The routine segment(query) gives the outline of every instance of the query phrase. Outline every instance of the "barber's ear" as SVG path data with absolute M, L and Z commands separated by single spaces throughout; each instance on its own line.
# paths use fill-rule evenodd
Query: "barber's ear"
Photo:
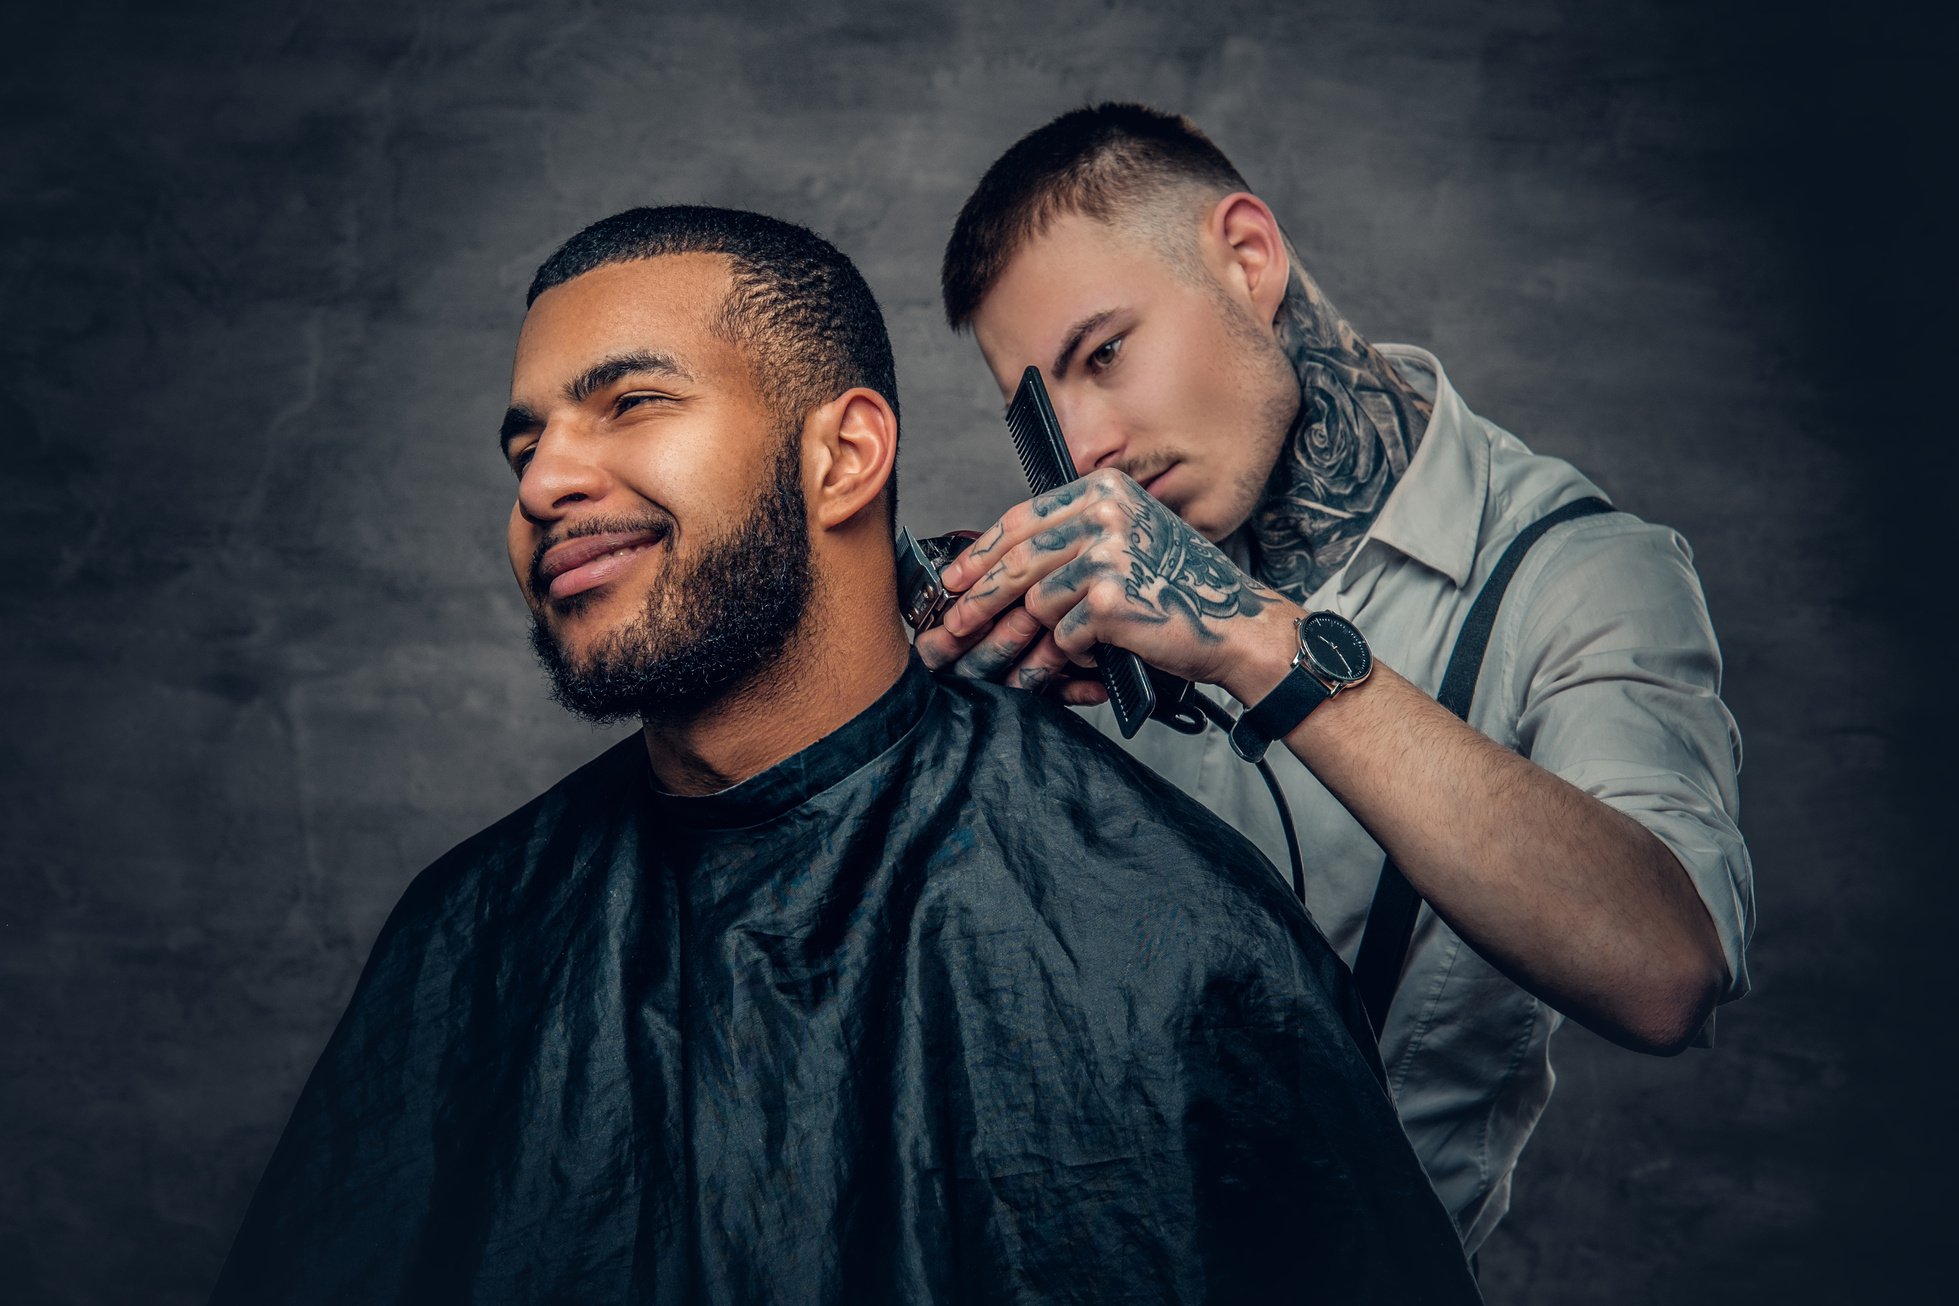
M 1207 217 L 1204 243 L 1228 289 L 1245 300 L 1259 322 L 1273 322 L 1284 299 L 1291 270 L 1285 237 L 1275 216 L 1263 201 L 1248 192 L 1235 192 L 1216 203 Z
M 806 491 L 813 523 L 820 528 L 834 528 L 850 522 L 877 500 L 889 479 L 895 462 L 898 430 L 896 415 L 884 397 L 871 389 L 854 387 L 811 413 L 804 425 Z

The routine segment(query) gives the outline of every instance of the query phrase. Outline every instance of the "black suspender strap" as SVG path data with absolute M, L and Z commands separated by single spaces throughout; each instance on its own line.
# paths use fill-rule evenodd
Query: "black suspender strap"
M 1506 588 L 1532 546 L 1549 530 L 1573 519 L 1615 511 L 1605 500 L 1593 497 L 1570 502 L 1537 520 L 1512 540 L 1468 611 L 1451 654 L 1437 700 L 1466 723 L 1483 658 Z M 1353 972 L 1363 1003 L 1378 1039 L 1399 982 L 1421 900 L 1391 858 L 1385 861 L 1367 919 Z

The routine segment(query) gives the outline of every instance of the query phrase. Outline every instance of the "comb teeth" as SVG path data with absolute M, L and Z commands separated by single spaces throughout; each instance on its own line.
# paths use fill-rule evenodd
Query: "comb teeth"
M 1118 651 L 1106 645 L 1097 645 L 1096 652 L 1098 663 L 1108 668 L 1102 678 L 1118 714 L 1126 721 L 1137 716 L 1147 689 L 1146 675 L 1140 663 L 1133 659 L 1114 656 Z
M 1042 415 L 1024 388 L 1008 413 L 1008 427 L 1024 474 L 1035 494 L 1046 493 L 1074 479 L 1075 470 L 1062 443 L 1047 424 L 1041 420 Z
M 1031 489 L 1037 494 L 1046 493 L 1075 479 L 1077 471 L 1069 454 L 1037 368 L 1029 367 L 1005 416 L 1009 431 Z
M 1028 482 L 1035 495 L 1045 494 L 1076 479 L 1077 470 L 1068 451 L 1037 367 L 1028 367 L 1006 414 L 1006 424 Z M 1099 643 L 1094 651 L 1101 681 L 1107 689 L 1124 738 L 1133 737 L 1155 708 L 1156 696 L 1143 663 L 1134 654 Z

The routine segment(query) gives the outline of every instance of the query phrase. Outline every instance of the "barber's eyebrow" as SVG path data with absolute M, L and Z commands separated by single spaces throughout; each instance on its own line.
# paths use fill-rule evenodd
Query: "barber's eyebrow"
M 1115 315 L 1115 309 L 1105 309 L 1082 319 L 1071 328 L 1058 351 L 1048 374 L 1057 380 L 1065 378 L 1071 359 L 1085 337 L 1102 326 Z
M 569 403 L 582 403 L 600 390 L 629 376 L 648 374 L 684 381 L 693 381 L 692 375 L 672 356 L 652 351 L 635 351 L 608 357 L 594 364 L 567 383 L 563 392 Z M 506 411 L 499 430 L 499 446 L 506 449 L 512 440 L 522 434 L 542 428 L 545 419 L 524 405 L 512 405 Z

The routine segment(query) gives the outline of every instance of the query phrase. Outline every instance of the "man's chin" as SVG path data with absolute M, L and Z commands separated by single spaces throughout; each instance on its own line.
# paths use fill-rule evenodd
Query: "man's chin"
M 533 617 L 570 654 L 576 655 L 579 645 L 588 649 L 617 636 L 621 631 L 644 618 L 648 595 L 643 591 L 628 595 L 617 586 L 606 586 L 559 598 L 546 597 L 532 604 Z
M 546 672 L 554 700 L 571 713 L 593 724 L 604 725 L 643 716 L 647 698 L 642 678 L 607 658 L 628 640 L 625 631 L 599 628 L 583 632 L 565 630 L 563 622 L 550 619 L 543 611 L 535 611 L 531 632 L 532 648 Z
M 644 639 L 643 623 L 626 619 L 610 622 L 595 619 L 588 614 L 560 614 L 553 612 L 538 614 L 533 626 L 533 643 L 548 667 L 559 668 L 572 677 L 583 679 L 602 673 L 606 663 L 617 657 L 622 646 L 640 642 Z

